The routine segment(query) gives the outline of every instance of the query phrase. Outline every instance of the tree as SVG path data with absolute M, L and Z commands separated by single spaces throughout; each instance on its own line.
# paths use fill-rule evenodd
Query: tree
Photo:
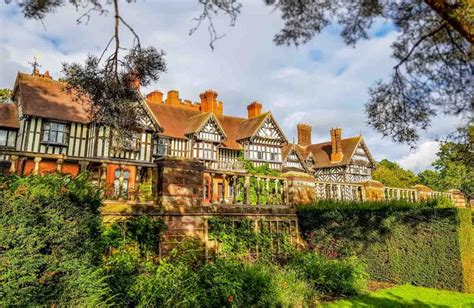
M 446 190 L 454 188 L 462 191 L 468 197 L 474 193 L 474 154 L 469 144 L 446 142 L 441 145 L 439 152 L 437 153 L 438 159 L 433 162 L 433 166 L 439 173 L 441 186 Z
M 389 20 L 399 32 L 397 39 L 392 45 L 394 58 L 398 60 L 388 81 L 378 81 L 369 90 L 370 97 L 366 107 L 369 124 L 385 136 L 389 136 L 395 141 L 413 145 L 419 139 L 419 129 L 427 129 L 436 114 L 465 115 L 471 120 L 474 103 L 474 86 L 471 78 L 474 73 L 474 50 L 472 46 L 474 42 L 474 2 L 469 0 L 450 1 L 444 0 L 377 0 L 373 1 L 361 0 L 264 0 L 266 4 L 281 12 L 281 16 L 285 23 L 283 29 L 273 38 L 277 45 L 298 45 L 306 43 L 332 22 L 337 21 L 342 27 L 341 36 L 348 45 L 355 45 L 359 40 L 368 38 L 368 31 L 376 19 Z M 233 24 L 241 8 L 237 0 L 198 0 L 203 6 L 203 12 L 199 18 L 199 22 L 208 19 L 211 39 L 211 43 L 219 38 L 212 23 L 212 16 L 221 11 L 229 15 Z
M 366 112 L 369 122 L 376 130 L 398 142 L 413 144 L 419 139 L 419 130 L 428 128 L 436 114 L 467 115 L 468 120 L 472 119 L 472 112 L 474 108 L 474 88 L 471 77 L 474 73 L 474 51 L 472 45 L 474 41 L 474 2 L 470 0 L 449 1 L 444 0 L 263 0 L 266 4 L 280 11 L 285 27 L 273 38 L 277 45 L 297 45 L 306 43 L 333 21 L 337 21 L 342 27 L 341 36 L 348 45 L 355 45 L 359 40 L 368 38 L 368 31 L 376 19 L 389 20 L 400 33 L 393 45 L 393 57 L 398 60 L 389 81 L 380 80 L 369 89 L 370 98 L 366 105 Z M 90 11 L 106 12 L 105 4 L 114 4 L 115 52 L 105 61 L 105 65 L 100 69 L 101 57 L 88 59 L 85 66 L 65 67 L 70 82 L 85 92 L 99 93 L 90 81 L 96 72 L 102 82 L 98 85 L 112 85 L 112 90 L 118 90 L 116 96 L 107 94 L 102 97 L 93 94 L 93 101 L 99 100 L 97 111 L 103 118 L 117 120 L 121 106 L 125 105 L 124 111 L 131 113 L 130 99 L 136 99 L 128 81 L 133 77 L 145 83 L 157 80 L 159 74 L 165 70 L 163 55 L 151 49 L 143 54 L 139 44 L 132 48 L 129 58 L 119 62 L 118 54 L 120 49 L 118 27 L 120 23 L 134 34 L 138 43 L 138 37 L 133 30 L 119 15 L 118 0 L 109 1 L 93 0 L 57 0 L 51 1 L 22 0 L 18 2 L 26 18 L 40 19 L 57 8 L 69 2 L 77 8 L 89 8 L 78 20 L 88 19 Z M 227 13 L 233 26 L 242 6 L 238 0 L 198 0 L 204 10 L 196 19 L 198 25 L 189 32 L 194 33 L 203 22 L 208 22 L 211 49 L 215 48 L 213 43 L 222 36 L 217 33 L 212 20 L 220 12 Z M 150 71 L 136 70 L 136 65 L 149 61 L 155 64 Z M 139 117 L 130 117 L 134 121 Z M 111 120 L 110 125 L 117 125 Z M 129 121 L 124 125 L 129 128 Z M 120 74 L 119 67 L 124 70 Z
M 68 83 L 67 91 L 74 93 L 77 100 L 82 101 L 88 99 L 92 104 L 90 111 L 92 119 L 98 123 L 110 128 L 114 133 L 114 144 L 118 147 L 135 137 L 137 132 L 143 128 L 143 122 L 146 112 L 141 103 L 143 99 L 138 89 L 140 85 L 146 86 L 152 82 L 157 81 L 162 73 L 166 71 L 163 51 L 159 51 L 154 47 L 142 47 L 139 36 L 129 24 L 120 15 L 118 0 L 56 0 L 52 1 L 20 0 L 18 4 L 26 18 L 41 20 L 49 13 L 55 12 L 57 8 L 68 3 L 84 13 L 77 18 L 77 23 L 88 22 L 91 12 L 106 14 L 110 5 L 113 10 L 113 25 L 114 33 L 100 56 L 89 55 L 83 65 L 76 63 L 63 63 L 64 80 Z M 119 31 L 121 26 L 131 32 L 134 37 L 133 45 L 127 48 L 121 44 Z M 107 54 L 109 47 L 113 47 L 112 52 Z M 12 0 L 5 0 L 8 4 Z M 134 0 L 126 0 L 130 3 Z
M 0 306 L 42 306 L 60 304 L 94 306 L 102 302 L 108 294 L 108 287 L 103 281 L 105 277 L 100 269 L 102 251 L 101 232 L 100 197 L 98 189 L 91 184 L 85 174 L 74 178 L 55 174 L 49 174 L 40 176 L 0 178 Z
M 9 101 L 11 94 L 12 91 L 10 89 L 4 88 L 5 89 L 0 89 L 0 103 L 4 103 Z
M 372 174 L 372 178 L 382 183 L 386 186 L 393 187 L 406 188 L 410 188 L 414 185 L 417 184 L 418 180 L 416 176 L 412 171 L 406 170 L 402 168 L 396 163 L 383 159 L 385 160 L 380 161 L 378 165 L 376 170 Z
M 440 177 L 440 173 L 437 171 L 428 169 L 418 173 L 418 180 L 420 184 L 427 186 L 433 190 L 440 191 L 444 191 L 445 187 L 442 182 Z

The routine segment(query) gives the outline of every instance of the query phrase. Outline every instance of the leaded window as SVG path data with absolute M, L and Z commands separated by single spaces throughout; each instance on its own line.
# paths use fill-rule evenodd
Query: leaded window
M 52 144 L 67 145 L 68 137 L 68 128 L 67 124 L 63 123 L 55 122 L 47 121 L 49 122 L 44 122 L 43 127 L 43 135 L 42 142 L 45 143 Z
M 170 154 L 170 140 L 167 138 L 159 138 L 155 140 L 154 154 L 158 156 L 165 156 Z
M 1 129 L 0 132 L 0 146 L 5 147 L 14 147 L 15 145 L 16 136 L 17 132 L 15 131 L 9 130 L 5 130 Z

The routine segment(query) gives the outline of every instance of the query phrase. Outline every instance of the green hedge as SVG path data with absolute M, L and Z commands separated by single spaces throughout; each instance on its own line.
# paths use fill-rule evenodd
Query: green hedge
M 370 278 L 374 280 L 398 283 L 410 283 L 423 286 L 472 292 L 474 284 L 472 273 L 468 273 L 473 254 L 472 247 L 471 214 L 469 209 L 439 208 L 401 204 L 386 204 L 382 203 L 354 206 L 335 202 L 331 205 L 326 203 L 322 205 L 301 206 L 298 210 L 300 229 L 309 248 L 327 256 L 336 258 L 354 254 L 360 256 L 366 263 Z

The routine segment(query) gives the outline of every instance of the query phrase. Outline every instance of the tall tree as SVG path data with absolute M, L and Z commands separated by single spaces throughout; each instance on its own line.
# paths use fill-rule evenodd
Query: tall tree
M 348 45 L 355 45 L 358 41 L 369 37 L 368 31 L 377 19 L 390 21 L 399 34 L 392 46 L 393 56 L 399 62 L 394 66 L 390 80 L 378 80 L 369 90 L 370 97 L 366 107 L 369 124 L 385 136 L 389 136 L 396 142 L 413 144 L 419 139 L 419 130 L 428 128 L 436 114 L 462 115 L 471 120 L 474 107 L 474 85 L 472 76 L 474 72 L 474 47 L 474 1 L 470 0 L 451 1 L 447 0 L 263 0 L 266 4 L 280 11 L 284 24 L 283 29 L 273 38 L 277 45 L 298 45 L 306 43 L 330 24 L 335 21 L 342 27 L 341 36 Z M 233 23 L 241 8 L 237 0 L 198 0 L 203 6 L 203 12 L 198 21 L 209 20 L 211 43 L 219 37 L 212 23 L 212 17 L 220 11 L 229 14 Z
M 142 96 L 138 90 L 140 85 L 146 86 L 152 82 L 157 81 L 162 73 L 166 71 L 166 65 L 164 59 L 164 52 L 158 50 L 154 47 L 142 47 L 140 38 L 133 28 L 120 14 L 119 0 L 52 0 L 48 1 L 26 0 L 18 0 L 17 3 L 26 18 L 41 20 L 49 13 L 53 13 L 60 7 L 69 3 L 82 13 L 77 19 L 78 23 L 89 21 L 92 13 L 106 14 L 110 8 L 113 12 L 111 27 L 113 27 L 113 34 L 100 56 L 89 55 L 83 65 L 76 63 L 63 63 L 64 80 L 69 84 L 67 90 L 75 93 L 78 100 L 88 99 L 92 102 L 91 115 L 94 121 L 111 128 L 114 135 L 115 146 L 120 147 L 136 136 L 137 131 L 143 128 L 143 119 L 146 112 L 141 104 Z M 120 39 L 120 28 L 124 28 L 132 34 L 134 38 L 132 46 L 124 46 Z M 125 0 L 129 3 L 135 0 Z M 12 0 L 5 0 L 8 4 Z

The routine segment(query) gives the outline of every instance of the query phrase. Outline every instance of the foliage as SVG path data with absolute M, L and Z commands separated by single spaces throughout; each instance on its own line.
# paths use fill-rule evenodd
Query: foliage
M 445 186 L 441 183 L 440 175 L 438 171 L 428 169 L 421 172 L 417 174 L 418 180 L 419 183 L 428 187 L 436 191 L 443 191 L 447 190 Z
M 105 283 L 103 271 L 99 268 L 102 246 L 100 237 L 101 221 L 99 210 L 100 202 L 99 191 L 87 179 L 87 175 L 83 174 L 75 178 L 53 174 L 48 174 L 41 176 L 15 177 L 0 178 L 0 245 L 2 252 L 0 256 L 0 305 L 47 305 L 51 303 L 67 303 L 93 305 L 103 303 L 108 297 L 108 287 Z
M 354 256 L 347 257 L 340 260 L 332 259 L 328 259 L 315 253 L 301 253 L 290 262 L 290 267 L 294 268 L 303 277 L 308 280 L 315 290 L 324 295 L 333 297 L 350 296 L 362 293 L 367 288 L 368 276 L 364 264 Z
M 471 148 L 471 146 L 468 142 L 464 143 L 445 142 L 441 144 L 440 151 L 437 153 L 438 159 L 432 163 L 435 168 L 439 173 L 439 185 L 446 189 L 451 189 L 453 188 L 461 190 L 467 197 L 474 193 L 474 153 Z
M 192 270 L 192 268 L 183 264 L 171 264 L 164 261 L 157 265 L 149 265 L 147 273 L 139 276 L 133 285 L 131 291 L 136 299 L 136 305 L 143 307 L 196 307 L 200 304 L 199 299 L 204 291 L 200 285 L 198 273 Z
M 236 306 L 234 307 L 278 307 L 303 306 L 315 300 L 315 295 L 308 283 L 305 280 L 299 279 L 295 272 L 290 270 L 285 270 L 278 266 L 264 263 L 242 263 L 235 260 L 228 260 L 220 259 L 213 263 L 209 263 L 204 266 L 201 273 L 201 285 L 205 292 L 201 302 L 202 306 L 207 307 Z
M 331 243 L 330 256 L 340 257 L 358 255 L 367 265 L 367 269 L 371 279 L 396 283 L 405 283 L 454 290 L 466 290 L 474 286 L 474 281 L 464 280 L 467 268 L 462 266 L 469 254 L 473 246 L 469 237 L 471 222 L 469 209 L 439 208 L 428 202 L 421 206 L 402 204 L 398 206 L 392 202 L 382 202 L 350 207 L 346 204 L 333 201 L 331 207 L 328 200 L 324 205 L 301 206 L 298 210 L 300 229 L 310 248 L 315 248 L 320 254 L 326 251 L 316 249 L 325 243 Z M 457 240 L 464 237 L 464 241 Z
M 406 170 L 402 168 L 396 163 L 383 159 L 378 165 L 376 170 L 372 174 L 372 179 L 379 181 L 386 186 L 390 187 L 405 188 L 410 188 L 417 183 L 417 178 L 415 174 L 409 170 Z
M 474 295 L 464 293 L 427 288 L 410 285 L 404 285 L 382 290 L 358 296 L 353 298 L 341 300 L 323 305 L 323 307 L 333 308 L 346 307 L 385 307 L 389 308 L 394 307 L 472 307 L 474 304 Z
M 278 232 L 270 230 L 270 222 L 262 220 L 258 222 L 245 219 L 237 221 L 233 221 L 227 218 L 214 218 L 209 220 L 209 239 L 217 241 L 219 246 L 217 251 L 218 255 L 241 260 L 245 260 L 254 258 L 264 260 L 274 260 L 280 257 L 291 255 L 295 252 L 295 248 L 290 238 L 288 222 L 282 222 L 284 230 Z
M 390 80 L 377 82 L 369 90 L 370 97 L 366 105 L 366 112 L 370 125 L 385 136 L 390 136 L 393 140 L 413 145 L 419 138 L 418 130 L 427 128 L 436 114 L 465 115 L 471 120 L 473 89 L 471 83 L 473 54 L 471 48 L 474 41 L 474 27 L 472 19 L 473 4 L 471 0 L 451 1 L 436 0 L 368 1 L 327 0 L 313 1 L 289 0 L 264 0 L 265 3 L 281 13 L 284 25 L 280 32 L 274 36 L 274 42 L 278 45 L 298 45 L 307 43 L 334 21 L 341 27 L 341 36 L 347 45 L 355 45 L 359 40 L 369 38 L 370 28 L 380 20 L 387 22 L 399 34 L 392 46 L 392 55 L 398 62 L 394 67 Z M 203 5 L 203 11 L 198 20 L 208 20 L 212 43 L 218 38 L 211 19 L 220 11 L 230 16 L 233 24 L 241 9 L 240 3 L 235 0 L 199 0 Z
M 4 103 L 9 101 L 10 99 L 12 90 L 11 89 L 3 88 L 4 89 L 0 89 L 0 103 Z

